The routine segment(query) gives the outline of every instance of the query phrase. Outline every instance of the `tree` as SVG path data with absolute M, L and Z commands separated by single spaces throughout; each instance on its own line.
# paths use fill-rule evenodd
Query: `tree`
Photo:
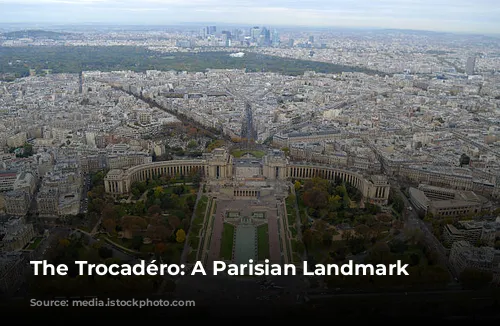
M 389 245 L 387 243 L 383 242 L 377 242 L 371 249 L 369 253 L 369 257 L 368 258 L 370 262 L 374 263 L 378 263 L 382 264 L 387 263 L 392 263 L 392 257 Z
M 137 188 L 133 187 L 131 190 L 131 192 L 134 198 L 139 198 L 141 194 L 140 190 Z
M 366 238 L 367 237 L 368 237 L 371 231 L 371 230 L 367 225 L 363 224 L 360 224 L 355 227 L 355 232 L 360 235 Z
M 65 248 L 69 247 L 71 243 L 70 240 L 66 239 L 63 239 L 59 240 L 59 245 Z
M 316 220 L 314 223 L 314 229 L 320 233 L 324 233 L 329 227 L 328 223 L 323 220 Z
M 145 219 L 140 217 L 134 216 L 124 216 L 121 221 L 121 226 L 122 224 L 123 229 L 131 231 L 138 231 L 146 229 L 147 225 L 147 223 Z
M 165 243 L 160 242 L 155 245 L 155 253 L 156 253 L 160 255 L 164 253 L 166 251 L 167 247 L 165 244 Z
M 110 218 L 107 218 L 103 220 L 102 224 L 104 228 L 105 228 L 107 232 L 114 232 L 116 228 L 116 224 L 115 220 Z
M 174 230 L 178 228 L 179 227 L 181 223 L 180 219 L 176 216 L 169 216 L 168 219 L 169 224 Z
M 101 214 L 104 218 L 115 219 L 116 219 L 120 216 L 117 215 L 119 215 L 113 204 L 108 204 L 102 209 Z
M 384 213 L 380 213 L 376 215 L 376 219 L 383 223 L 388 223 L 392 221 L 392 216 L 390 214 Z
M 141 215 L 143 214 L 145 209 L 145 205 L 143 201 L 141 200 L 142 201 L 137 201 L 133 207 L 131 207 L 131 211 L 130 213 L 134 215 Z
M 148 215 L 151 216 L 156 216 L 161 214 L 162 212 L 162 210 L 160 206 L 156 205 L 153 205 L 148 208 Z
M 30 144 L 29 143 L 25 143 L 23 147 L 23 157 L 28 157 L 32 155 L 33 155 L 33 146 Z
M 100 198 L 94 198 L 89 200 L 89 204 L 88 207 L 89 211 L 97 213 L 101 213 L 102 210 L 105 204 L 104 200 Z M 93 195 L 97 196 L 97 195 L 93 193 Z
M 168 239 L 172 234 L 173 230 L 163 225 L 149 225 L 147 231 L 147 235 L 152 239 L 159 241 L 164 241 Z
M 404 210 L 405 204 L 401 197 L 397 195 L 394 195 L 393 200 L 393 207 L 395 210 L 397 212 L 401 214 Z
M 183 243 L 185 241 L 186 235 L 185 231 L 183 229 L 179 229 L 176 233 L 176 241 L 179 243 Z
M 333 195 L 329 197 L 328 202 L 329 204 L 329 208 L 333 211 L 337 211 L 342 205 L 341 203 L 342 197 L 341 197 L 337 194 L 338 195 Z
M 310 229 L 308 229 L 303 232 L 302 237 L 303 243 L 310 249 L 312 245 L 313 241 L 313 231 Z
M 341 235 L 341 239 L 346 242 L 349 242 L 354 236 L 354 232 L 351 230 L 344 230 Z
M 196 203 L 196 195 L 192 194 L 187 196 L 185 202 L 187 206 L 188 206 L 190 210 L 193 210 Z
M 434 217 L 432 213 L 429 212 L 425 215 L 424 220 L 426 222 L 434 221 Z
M 302 183 L 301 185 L 300 181 L 296 180 L 298 181 L 295 181 L 294 186 L 295 191 L 299 191 L 301 187 Z
M 161 197 L 163 194 L 164 190 L 161 186 L 157 186 L 154 190 L 154 197 L 157 198 L 161 198 Z
M 200 171 L 196 171 L 196 172 L 192 177 L 192 181 L 195 187 L 198 187 L 201 181 L 202 180 Z
M 317 187 L 313 188 L 305 191 L 303 195 L 303 200 L 305 205 L 311 208 L 316 209 L 320 209 L 326 207 L 326 206 L 328 202 L 328 192 L 324 190 Z

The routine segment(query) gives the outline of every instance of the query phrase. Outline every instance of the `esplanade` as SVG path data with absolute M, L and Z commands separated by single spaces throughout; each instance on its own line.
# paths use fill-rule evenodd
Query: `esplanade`
M 261 159 L 252 158 L 240 159 L 235 158 L 222 148 L 218 148 L 211 153 L 204 154 L 202 158 L 194 160 L 176 160 L 155 162 L 134 166 L 127 169 L 114 169 L 109 171 L 105 178 L 105 191 L 113 195 L 121 195 L 130 193 L 132 183 L 139 181 L 145 181 L 162 175 L 181 176 L 188 176 L 198 172 L 207 182 L 225 185 L 238 184 L 240 188 L 245 184 L 252 185 L 255 190 L 256 179 L 260 185 L 295 179 L 309 179 L 318 177 L 333 181 L 338 180 L 348 183 L 357 188 L 368 202 L 387 205 L 390 187 L 385 175 L 368 175 L 358 172 L 326 165 L 296 162 L 289 162 L 284 153 L 278 150 L 271 150 Z M 258 194 L 260 192 L 256 191 L 252 193 Z

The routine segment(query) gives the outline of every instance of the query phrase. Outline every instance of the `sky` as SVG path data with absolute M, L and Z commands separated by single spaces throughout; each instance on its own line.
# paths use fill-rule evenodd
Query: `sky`
M 211 22 L 225 24 L 280 26 L 388 28 L 495 34 L 500 34 L 500 0 L 29 0 L 28 0 L 0 0 L 0 23 L 35 23 L 68 24 L 97 23 L 139 25 L 174 25 L 180 23 Z

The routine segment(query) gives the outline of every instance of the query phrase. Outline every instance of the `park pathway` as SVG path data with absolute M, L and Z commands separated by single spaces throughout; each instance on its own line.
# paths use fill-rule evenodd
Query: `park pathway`
M 187 258 L 189 254 L 190 246 L 188 239 L 192 229 L 193 223 L 193 222 L 196 218 L 196 209 L 200 200 L 203 195 L 203 185 L 200 185 L 195 203 L 190 222 L 188 233 L 186 236 L 186 238 L 180 262 L 182 263 L 180 264 L 184 264 L 187 262 Z M 192 248 L 196 250 L 198 248 Z
M 211 205 L 211 210 L 207 216 L 209 219 L 205 235 L 210 237 L 209 247 L 204 249 L 204 254 L 206 251 L 208 255 L 207 266 L 212 266 L 214 261 L 220 260 L 221 239 L 224 225 L 224 214 L 225 206 L 218 202 L 216 211 L 214 213 L 214 204 Z M 213 217 L 213 223 L 211 222 Z

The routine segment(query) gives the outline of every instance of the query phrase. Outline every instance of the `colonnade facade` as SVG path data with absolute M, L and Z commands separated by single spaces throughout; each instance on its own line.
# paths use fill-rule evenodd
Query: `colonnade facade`
M 236 189 L 233 191 L 233 195 L 236 197 L 247 197 L 258 198 L 260 195 L 260 191 L 258 190 L 250 190 L 240 189 Z
M 203 176 L 208 175 L 208 165 L 202 160 L 176 160 L 172 161 L 163 161 L 144 164 L 132 167 L 126 170 L 122 170 L 118 169 L 109 171 L 104 181 L 105 185 L 105 191 L 109 193 L 117 195 L 122 194 L 128 194 L 131 190 L 131 185 L 135 182 L 140 182 L 166 175 L 174 177 L 175 176 L 190 176 L 199 173 Z
M 212 180 L 221 179 L 229 180 L 233 178 L 232 157 L 219 154 L 212 159 L 192 160 L 179 160 L 155 162 L 135 166 L 125 170 L 116 169 L 109 172 L 105 179 L 105 191 L 111 194 L 117 195 L 130 193 L 132 183 L 143 181 L 164 175 L 177 176 L 188 176 L 198 172 L 206 179 Z M 356 172 L 334 168 L 328 166 L 296 164 L 287 162 L 286 160 L 280 161 L 276 159 L 272 160 L 264 158 L 264 177 L 269 180 L 309 179 L 317 177 L 332 181 L 340 180 L 349 184 L 358 189 L 366 200 L 373 203 L 382 204 L 387 204 L 390 187 L 385 176 L 374 176 L 366 177 Z M 234 189 L 234 197 L 258 197 L 260 194 L 259 190 Z
M 364 185 L 363 181 L 365 180 L 363 176 L 358 175 L 354 172 L 335 169 L 326 167 L 306 166 L 302 166 L 289 166 L 287 170 L 287 177 L 294 179 L 308 179 L 317 177 L 332 181 L 341 180 L 348 183 L 362 191 L 361 187 Z
M 309 179 L 317 177 L 331 181 L 339 180 L 348 183 L 360 191 L 364 198 L 373 203 L 386 205 L 388 201 L 390 187 L 385 176 L 372 176 L 367 179 L 364 176 L 353 171 L 343 170 L 325 166 L 293 165 L 294 164 L 287 166 L 287 179 Z

